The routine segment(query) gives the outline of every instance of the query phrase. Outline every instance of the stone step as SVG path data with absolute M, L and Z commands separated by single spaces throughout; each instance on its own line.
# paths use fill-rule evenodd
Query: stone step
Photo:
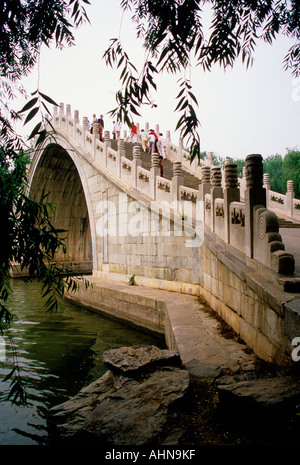
M 292 221 L 293 220 L 288 220 L 284 218 L 278 217 L 279 224 L 279 228 L 300 228 L 300 223 Z
M 183 179 L 183 186 L 198 190 L 200 182 L 199 178 L 195 176 L 183 169 L 182 171 Z M 148 151 L 144 153 L 141 147 L 141 144 L 137 144 L 141 149 L 140 155 L 142 163 L 142 167 L 148 170 L 152 169 L 151 168 L 151 155 Z M 169 159 L 164 159 L 163 161 L 164 177 L 169 180 L 171 180 L 173 176 L 173 164 Z M 132 152 L 134 143 L 126 142 L 124 143 L 125 149 L 125 154 L 126 158 L 132 160 Z M 111 145 L 114 150 L 117 150 L 117 140 L 111 140 Z

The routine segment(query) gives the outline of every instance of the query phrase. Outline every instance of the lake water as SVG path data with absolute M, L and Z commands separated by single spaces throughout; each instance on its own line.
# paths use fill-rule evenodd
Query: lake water
M 14 293 L 8 304 L 18 319 L 11 324 L 11 333 L 13 337 L 23 380 L 26 386 L 27 402 L 25 406 L 17 406 L 6 400 L 11 382 L 2 380 L 11 371 L 12 353 L 7 340 L 2 341 L 0 351 L 0 445 L 47 445 L 47 430 L 46 423 L 47 413 L 50 408 L 63 402 L 77 394 L 80 389 L 103 375 L 107 370 L 102 363 L 102 353 L 108 349 L 141 344 L 153 344 L 161 348 L 165 347 L 164 340 L 136 330 L 131 327 L 104 317 L 68 302 L 64 302 L 62 310 L 52 314 L 45 311 L 41 300 L 40 285 L 36 282 L 26 283 L 20 279 L 11 280 Z

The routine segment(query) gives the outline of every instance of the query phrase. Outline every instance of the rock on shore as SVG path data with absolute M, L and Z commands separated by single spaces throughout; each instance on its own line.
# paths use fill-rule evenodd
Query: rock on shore
M 140 445 L 151 444 L 162 433 L 167 421 L 168 410 L 173 403 L 184 396 L 189 386 L 189 374 L 187 370 L 182 369 L 179 355 L 175 352 L 168 350 L 161 350 L 153 346 L 136 346 L 106 351 L 103 355 L 103 362 L 109 369 L 101 378 L 82 390 L 73 398 L 64 403 L 53 408 L 49 412 L 48 422 L 50 439 L 53 444 L 71 443 L 125 445 Z

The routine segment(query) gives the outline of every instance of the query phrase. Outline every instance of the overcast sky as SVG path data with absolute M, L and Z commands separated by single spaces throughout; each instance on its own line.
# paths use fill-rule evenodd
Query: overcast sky
M 248 153 L 260 153 L 265 157 L 278 153 L 284 156 L 287 148 L 300 147 L 300 81 L 295 81 L 289 72 L 283 70 L 283 59 L 291 43 L 286 39 L 281 39 L 272 46 L 263 43 L 257 48 L 253 68 L 246 70 L 244 65 L 238 64 L 234 69 L 224 73 L 218 66 L 211 73 L 204 73 L 199 67 L 191 70 L 191 78 L 193 89 L 199 104 L 198 115 L 201 122 L 200 134 L 202 151 L 211 151 L 222 157 L 244 158 Z M 27 91 L 32 92 L 36 90 L 39 78 L 40 91 L 50 96 L 58 103 L 71 104 L 72 111 L 79 110 L 80 119 L 85 116 L 91 118 L 93 113 L 104 115 L 105 129 L 112 130 L 112 121 L 107 114 L 115 105 L 115 92 L 119 89 L 118 72 L 107 68 L 102 56 L 109 44 L 109 39 L 120 36 L 132 60 L 137 59 L 139 63 L 143 58 L 143 51 L 135 35 L 135 31 L 128 13 L 123 17 L 119 6 L 120 0 L 91 0 L 92 5 L 86 7 L 91 24 L 86 24 L 76 31 L 76 46 L 60 51 L 43 47 L 40 60 L 40 75 L 36 68 L 24 82 Z M 141 109 L 142 117 L 135 120 L 142 126 L 147 121 L 152 127 L 158 123 L 162 132 L 171 131 L 174 142 L 178 143 L 179 134 L 174 132 L 179 115 L 174 113 L 176 105 L 175 98 L 179 91 L 176 78 L 166 74 L 160 77 L 158 92 L 152 94 L 158 109 Z M 29 133 L 29 127 L 24 127 L 25 134 Z

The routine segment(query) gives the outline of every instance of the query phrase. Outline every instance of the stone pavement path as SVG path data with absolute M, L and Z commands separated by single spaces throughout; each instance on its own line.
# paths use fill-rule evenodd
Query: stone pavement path
M 296 273 L 300 273 L 300 228 L 280 228 L 280 233 L 282 237 L 283 242 L 285 246 L 285 250 L 290 253 L 294 255 L 295 259 L 295 269 Z
M 246 345 L 239 342 L 236 338 L 230 339 L 223 336 L 221 332 L 222 327 L 218 320 L 208 310 L 205 304 L 201 303 L 198 297 L 193 295 L 181 294 L 175 292 L 139 286 L 131 286 L 126 283 L 114 280 L 92 277 L 86 278 L 95 284 L 88 292 L 96 293 L 93 298 L 93 302 L 98 302 L 100 312 L 101 310 L 101 297 L 107 289 L 113 293 L 115 297 L 124 301 L 129 300 L 143 301 L 147 300 L 149 307 L 164 308 L 166 340 L 172 341 L 169 349 L 178 351 L 184 365 L 194 374 L 200 377 L 216 377 L 228 370 L 235 372 L 253 370 L 256 359 L 255 355 L 247 349 Z M 80 297 L 80 305 L 84 303 Z

